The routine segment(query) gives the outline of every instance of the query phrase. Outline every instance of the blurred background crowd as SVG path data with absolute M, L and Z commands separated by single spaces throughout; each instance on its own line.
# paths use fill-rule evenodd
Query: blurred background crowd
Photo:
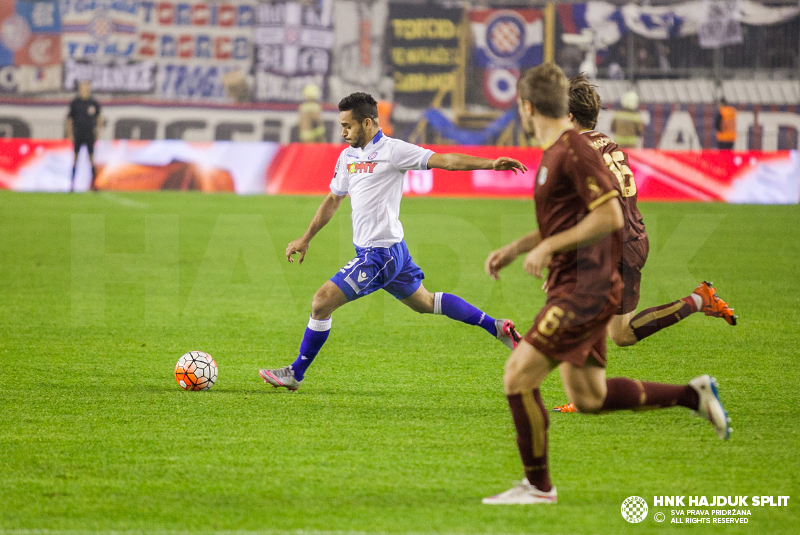
M 585 71 L 597 86 L 605 105 L 597 128 L 611 134 L 615 118 L 639 121 L 631 146 L 676 150 L 718 148 L 722 106 L 736 113 L 724 126 L 734 129 L 733 149 L 778 150 L 797 149 L 800 126 L 800 2 L 796 0 L 716 0 L 628 2 L 608 1 L 524 2 L 520 0 L 435 1 L 431 0 L 5 0 L 0 3 L 0 137 L 63 138 L 65 109 L 80 80 L 90 80 L 94 96 L 104 107 L 100 139 L 180 139 L 191 141 L 339 142 L 336 102 L 353 91 L 367 91 L 381 101 L 381 124 L 395 136 L 418 143 L 524 146 L 537 143 L 523 136 L 515 109 L 515 84 L 521 72 L 544 61 L 556 61 L 569 76 Z

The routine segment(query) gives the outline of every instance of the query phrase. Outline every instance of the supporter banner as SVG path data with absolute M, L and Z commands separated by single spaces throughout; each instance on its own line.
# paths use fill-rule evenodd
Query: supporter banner
M 279 145 L 272 143 L 243 143 L 229 142 L 199 143 L 166 140 L 162 141 L 97 141 L 94 155 L 97 172 L 96 187 L 102 191 L 173 190 L 198 190 L 208 192 L 236 192 L 242 194 L 264 193 L 265 189 L 265 172 Z M 22 139 L 0 139 L 0 188 L 22 191 L 69 191 L 74 152 L 71 142 Z M 88 190 L 91 179 L 88 157 L 83 148 L 78 160 L 75 184 L 78 191 Z
M 0 4 L 0 66 L 27 66 L 40 68 L 59 65 L 61 61 L 61 19 L 57 0 L 3 0 Z
M 138 1 L 132 0 L 60 0 L 62 23 L 62 55 L 64 59 L 106 62 L 120 58 L 125 59 L 135 57 L 138 17 Z
M 233 65 L 221 66 L 184 65 L 167 63 L 159 65 L 156 84 L 158 93 L 162 98 L 174 100 L 187 99 L 223 99 L 226 95 L 225 77 L 230 74 L 240 72 L 239 68 Z
M 251 58 L 252 38 L 252 28 L 254 20 L 254 0 L 213 2 L 198 0 L 186 0 L 182 2 L 145 0 L 139 2 L 138 45 L 138 58 L 167 60 L 174 63 L 194 63 L 206 65 L 219 62 L 239 62 L 246 65 Z
M 567 33 L 579 33 L 585 28 L 593 31 L 600 45 L 606 46 L 616 43 L 629 30 L 639 35 L 652 39 L 666 39 L 696 34 L 709 19 L 704 0 L 661 6 L 651 6 L 632 3 L 620 6 L 605 2 L 590 1 L 584 4 L 562 4 L 557 7 L 562 25 Z M 749 0 L 740 0 L 735 3 L 735 11 L 725 18 L 747 25 L 769 25 L 787 21 L 800 15 L 800 7 L 794 6 L 773 7 Z M 731 3 L 714 0 L 714 4 Z
M 57 91 L 61 88 L 62 74 L 62 69 L 61 65 L 56 65 L 45 67 L 22 66 L 18 67 L 9 65 L 9 66 L 0 67 L 0 93 L 18 94 L 19 95 L 43 93 Z
M 701 24 L 698 29 L 698 37 L 700 46 L 704 48 L 717 48 L 727 45 L 742 43 L 743 37 L 741 25 L 737 17 L 739 0 L 704 0 L 703 5 L 704 15 Z
M 250 100 L 247 76 L 252 64 L 253 33 L 255 0 L 247 0 L 214 2 L 198 0 L 170 1 L 144 1 L 139 1 L 138 41 L 136 57 L 143 60 L 153 60 L 157 66 L 155 93 L 163 99 L 221 99 Z
M 393 73 L 395 102 L 412 107 L 421 108 L 429 107 L 433 99 L 439 91 L 453 89 L 455 81 L 455 71 L 463 60 L 459 53 L 459 25 L 464 12 L 462 8 L 445 8 L 428 5 L 390 4 L 389 9 L 388 35 L 390 63 Z
M 469 12 L 474 39 L 474 52 L 476 64 L 484 69 L 483 80 L 483 92 L 488 103 L 495 108 L 507 108 L 515 103 L 516 95 L 516 84 L 521 71 L 541 63 L 543 56 L 543 25 L 541 12 L 533 9 L 503 10 L 476 9 Z
M 79 62 L 69 58 L 64 64 L 64 89 L 69 91 L 76 89 L 78 80 L 91 80 L 93 92 L 136 93 L 149 93 L 153 91 L 155 84 L 154 63 L 150 61 L 123 63 L 100 64 Z
M 331 51 L 334 45 L 333 16 L 333 0 L 322 0 L 316 4 L 301 4 L 296 2 L 276 3 L 260 3 L 256 10 L 256 27 L 254 37 L 257 49 L 255 91 L 256 101 L 302 102 L 302 89 L 308 84 L 317 85 L 324 93 L 326 89 L 326 79 L 330 71 Z

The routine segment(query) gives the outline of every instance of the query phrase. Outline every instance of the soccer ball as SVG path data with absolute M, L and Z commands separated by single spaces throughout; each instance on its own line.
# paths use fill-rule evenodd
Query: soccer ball
M 176 380 L 181 387 L 186 390 L 208 390 L 215 384 L 218 374 L 218 367 L 212 356 L 202 351 L 190 351 L 182 356 L 178 361 L 175 368 L 175 376 Z

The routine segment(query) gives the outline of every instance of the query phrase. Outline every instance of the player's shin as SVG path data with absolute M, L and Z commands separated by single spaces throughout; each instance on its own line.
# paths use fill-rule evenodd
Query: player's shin
M 306 371 L 326 341 L 331 329 L 332 318 L 325 320 L 316 320 L 309 317 L 309 322 L 304 334 L 303 340 L 300 347 L 298 357 L 291 366 L 297 381 L 302 381 Z
M 661 383 L 645 382 L 627 378 L 612 378 L 606 380 L 607 392 L 601 411 L 606 411 L 673 407 L 677 405 L 697 410 L 699 398 L 697 392 L 688 385 L 674 385 Z
M 467 302 L 455 295 L 441 292 L 434 293 L 434 314 L 439 314 L 444 315 L 452 319 L 471 325 L 476 325 L 481 327 L 493 336 L 497 337 L 497 330 L 494 318 Z
M 549 415 L 543 403 L 539 389 L 530 390 L 519 394 L 511 394 L 507 396 L 508 401 L 517 433 L 517 444 L 528 481 L 540 490 L 546 492 L 552 489 L 547 462 L 547 433 L 549 426 Z
M 633 330 L 634 334 L 639 341 L 665 328 L 673 325 L 697 311 L 697 306 L 692 297 L 687 297 L 668 304 L 646 309 L 635 316 L 631 320 L 630 325 Z

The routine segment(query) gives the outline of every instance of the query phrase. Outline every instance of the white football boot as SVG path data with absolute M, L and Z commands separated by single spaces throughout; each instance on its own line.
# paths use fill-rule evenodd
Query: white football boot
M 495 319 L 495 325 L 497 333 L 496 338 L 511 350 L 515 348 L 522 338 L 520 334 L 516 331 L 515 326 L 513 321 L 509 319 Z
M 698 408 L 695 414 L 708 420 L 715 428 L 719 438 L 724 440 L 728 439 L 732 430 L 729 426 L 730 419 L 727 414 L 719 398 L 717 384 L 715 379 L 708 375 L 703 375 L 690 380 L 689 385 L 698 393 L 699 399 L 699 403 Z
M 279 369 L 265 369 L 259 370 L 259 374 L 266 383 L 270 384 L 274 387 L 284 387 L 291 391 L 297 390 L 300 386 L 302 381 L 297 381 L 290 365 Z
M 483 504 L 499 505 L 506 504 L 552 504 L 557 503 L 557 491 L 555 486 L 548 492 L 541 491 L 524 478 L 521 483 L 510 489 L 499 494 L 482 499 Z

